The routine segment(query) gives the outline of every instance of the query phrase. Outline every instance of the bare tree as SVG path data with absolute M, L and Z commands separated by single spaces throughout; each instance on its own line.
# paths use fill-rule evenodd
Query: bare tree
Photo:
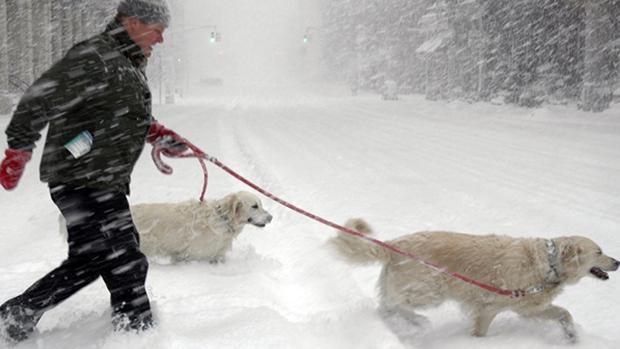
M 70 49 L 74 42 L 74 28 L 73 13 L 72 9 L 74 4 L 72 0 L 58 0 L 61 6 L 58 20 L 60 21 L 60 28 L 62 43 L 62 55 Z
M 0 114 L 8 114 L 11 110 L 12 105 L 8 93 L 9 89 L 8 70 L 9 65 L 8 46 L 8 38 L 7 5 L 5 0 L 0 0 Z
M 580 108 L 587 111 L 593 111 L 598 112 L 608 108 L 612 99 L 614 79 L 613 59 L 612 55 L 613 51 L 611 46 L 613 39 L 614 25 L 611 17 L 608 11 L 608 5 L 612 2 L 599 0 L 591 0 L 584 2 L 586 15 L 585 50 L 585 67 L 582 90 Z
M 7 7 L 6 0 L 0 0 L 0 95 L 5 94 L 8 90 L 8 61 L 9 63 L 8 54 L 8 38 Z
M 72 3 L 71 12 L 72 17 L 73 25 L 72 23 L 73 33 L 73 40 L 72 45 L 85 39 L 89 36 L 86 28 L 87 22 L 87 11 L 88 1 L 80 1 Z
M 32 34 L 32 5 L 31 1 L 13 0 L 7 0 L 8 47 L 9 66 L 14 67 L 9 74 L 10 82 L 9 87 L 11 91 L 18 92 L 22 89 L 21 84 L 30 84 L 33 80 L 33 75 Z
M 51 3 L 51 57 L 52 63 L 60 59 L 64 53 L 62 39 L 62 23 L 63 9 L 61 1 L 52 0 Z
M 88 37 L 100 33 L 116 13 L 116 6 L 119 0 L 88 0 L 87 9 L 87 15 L 86 32 Z
M 115 12 L 118 0 L 0 0 L 0 114 L 10 112 L 12 100 L 10 94 L 20 94 L 35 78 L 39 76 L 66 53 L 68 49 L 76 43 L 102 31 Z
M 33 54 L 34 76 L 36 77 L 40 76 L 43 72 L 49 68 L 52 62 L 51 19 L 51 0 L 37 0 L 33 2 L 33 10 L 32 14 L 33 20 Z

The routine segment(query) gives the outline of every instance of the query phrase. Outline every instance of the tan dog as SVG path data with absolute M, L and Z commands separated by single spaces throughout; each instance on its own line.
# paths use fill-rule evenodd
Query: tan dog
M 429 268 L 418 262 L 364 240 L 340 232 L 328 242 L 350 261 L 358 263 L 381 262 L 384 266 L 378 282 L 380 293 L 380 311 L 386 323 L 396 330 L 394 323 L 418 324 L 424 317 L 415 312 L 420 309 L 431 306 L 436 306 L 447 300 L 454 300 L 460 303 L 473 319 L 473 336 L 484 336 L 495 316 L 500 312 L 509 310 L 525 317 L 553 320 L 559 323 L 569 341 L 576 341 L 577 337 L 571 314 L 565 309 L 552 304 L 553 299 L 560 293 L 565 285 L 577 283 L 584 276 L 592 276 L 600 280 L 608 280 L 608 271 L 617 271 L 620 262 L 603 254 L 600 247 L 587 238 L 578 236 L 560 237 L 548 240 L 539 238 L 515 238 L 493 235 L 479 236 L 447 232 L 420 232 L 404 236 L 388 242 L 392 246 L 415 255 L 433 264 L 493 286 L 513 290 L 531 290 L 531 293 L 520 298 L 511 298 L 490 292 Z M 370 226 L 362 219 L 350 219 L 345 226 L 365 234 L 372 234 Z
M 170 257 L 175 261 L 206 260 L 213 263 L 223 262 L 227 251 L 231 249 L 233 241 L 241 232 L 246 223 L 262 228 L 272 220 L 272 216 L 263 208 L 260 200 L 257 196 L 247 192 L 239 191 L 217 200 L 208 200 L 204 202 L 193 200 L 177 203 L 151 203 L 134 205 L 130 207 L 135 225 L 140 237 L 140 248 L 149 257 L 157 256 Z M 61 232 L 66 236 L 67 232 L 65 219 L 60 214 L 59 223 Z
M 225 261 L 225 253 L 231 249 L 233 240 L 239 235 L 246 224 L 250 224 L 262 228 L 272 220 L 272 216 L 263 208 L 260 200 L 257 196 L 247 192 L 240 191 L 217 200 L 201 202 L 193 200 L 179 203 L 138 204 L 131 207 L 133 219 L 140 236 L 140 242 L 141 250 L 148 256 L 170 256 L 176 261 L 199 260 L 205 260 L 215 263 Z

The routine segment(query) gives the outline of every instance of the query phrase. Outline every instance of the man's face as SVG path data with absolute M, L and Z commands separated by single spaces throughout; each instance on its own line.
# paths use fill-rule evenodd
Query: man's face
M 163 35 L 166 28 L 161 24 L 155 23 L 148 24 L 141 21 L 134 17 L 128 17 L 125 23 L 125 28 L 131 39 L 140 47 L 147 58 L 151 56 L 152 50 L 155 44 L 164 42 Z

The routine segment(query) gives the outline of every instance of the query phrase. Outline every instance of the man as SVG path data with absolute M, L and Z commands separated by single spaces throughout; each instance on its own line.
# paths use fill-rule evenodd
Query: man
M 164 0 L 122 0 L 118 7 L 118 14 L 103 33 L 76 45 L 36 81 L 26 92 L 20 101 L 6 131 L 9 148 L 0 167 L 0 183 L 7 191 L 16 187 L 43 128 L 49 125 L 40 167 L 40 179 L 49 185 L 51 197 L 67 221 L 69 251 L 67 259 L 57 268 L 36 282 L 23 293 L 0 306 L 0 335 L 10 342 L 18 342 L 27 338 L 43 314 L 101 276 L 111 295 L 113 323 L 117 329 L 144 330 L 154 325 L 145 286 L 148 264 L 144 255 L 140 252 L 138 238 L 128 206 L 130 175 L 146 141 L 170 147 L 168 153 L 183 150 L 183 146 L 174 148 L 183 139 L 156 122 L 151 115 L 151 96 L 145 77 L 145 65 L 154 45 L 163 42 L 163 34 L 169 23 L 169 11 Z

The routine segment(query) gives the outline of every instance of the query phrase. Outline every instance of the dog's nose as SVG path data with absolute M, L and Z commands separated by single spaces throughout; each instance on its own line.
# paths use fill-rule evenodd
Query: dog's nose
M 267 223 L 270 223 L 271 222 L 273 217 L 272 216 L 271 214 L 268 214 L 267 219 Z
M 620 266 L 620 261 L 614 259 L 613 265 L 613 269 L 614 271 L 618 269 Z

